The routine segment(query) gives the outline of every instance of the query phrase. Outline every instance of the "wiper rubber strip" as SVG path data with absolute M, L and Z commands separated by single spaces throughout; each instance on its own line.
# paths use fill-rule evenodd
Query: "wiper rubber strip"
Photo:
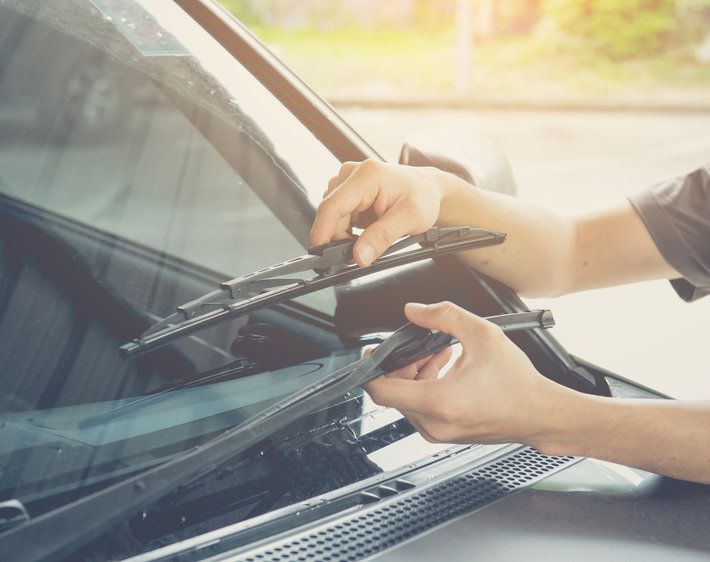
M 422 234 L 405 237 L 391 246 L 380 258 L 367 267 L 361 267 L 354 263 L 352 253 L 355 240 L 348 239 L 310 248 L 307 254 L 222 283 L 218 289 L 178 307 L 176 312 L 154 325 L 140 336 L 120 347 L 120 353 L 127 358 L 164 346 L 199 329 L 310 293 L 377 272 L 434 257 L 503 243 L 506 237 L 504 233 L 469 227 L 435 227 Z M 317 274 L 308 280 L 283 276 L 305 273 L 313 270 Z M 401 251 L 416 244 L 422 247 L 406 251 Z
M 442 332 L 406 324 L 383 341 L 370 355 L 314 381 L 204 444 L 193 448 L 174 459 L 21 524 L 0 535 L 0 560 L 15 560 L 19 555 L 24 562 L 46 562 L 65 558 L 142 509 L 147 509 L 163 496 L 204 476 L 232 458 L 307 414 L 326 406 L 344 394 L 383 374 L 395 370 L 456 343 L 455 338 Z M 536 328 L 549 328 L 555 324 L 550 310 L 538 310 L 486 318 L 506 331 Z

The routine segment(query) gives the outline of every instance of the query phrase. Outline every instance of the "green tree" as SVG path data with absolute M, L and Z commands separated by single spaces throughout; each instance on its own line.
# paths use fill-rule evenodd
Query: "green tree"
M 616 59 L 628 58 L 656 53 L 663 48 L 676 23 L 675 12 L 676 0 L 542 0 L 543 20 L 546 30 L 561 37 L 567 46 L 593 50 L 597 54 Z
M 253 0 L 220 0 L 221 4 L 241 21 L 248 25 L 258 24 L 262 23 L 260 15 L 253 5 Z

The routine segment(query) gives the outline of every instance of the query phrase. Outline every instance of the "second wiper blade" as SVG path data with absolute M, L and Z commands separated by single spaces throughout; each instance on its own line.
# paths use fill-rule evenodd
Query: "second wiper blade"
M 367 267 L 360 267 L 352 261 L 353 240 L 343 240 L 311 248 L 309 253 L 234 279 L 221 284 L 219 289 L 178 307 L 176 312 L 154 325 L 140 336 L 120 347 L 122 357 L 131 357 L 166 345 L 197 330 L 250 312 L 377 272 L 434 257 L 502 243 L 506 237 L 504 233 L 469 227 L 435 227 L 422 234 L 405 237 L 393 245 L 377 260 Z M 284 277 L 314 271 L 316 275 L 308 279 Z M 422 246 L 408 251 L 401 251 L 417 244 Z
M 302 417 L 330 404 L 340 396 L 389 371 L 398 369 L 456 343 L 452 335 L 407 323 L 387 338 L 367 356 L 334 372 L 330 372 L 299 389 L 202 445 L 193 448 L 164 463 L 25 522 L 0 535 L 0 560 L 18 559 L 18 552 L 24 562 L 46 562 L 63 559 L 109 530 L 123 520 L 150 506 L 170 492 L 193 482 Z M 555 324 L 552 313 L 546 309 L 493 316 L 486 319 L 506 331 L 549 328 Z

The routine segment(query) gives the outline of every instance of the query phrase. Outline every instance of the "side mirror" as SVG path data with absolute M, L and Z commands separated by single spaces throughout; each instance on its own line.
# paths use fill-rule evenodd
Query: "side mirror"
M 447 128 L 424 131 L 416 133 L 405 140 L 399 158 L 399 163 L 414 166 L 431 166 L 455 174 L 470 183 L 487 190 L 510 195 L 516 195 L 517 188 L 513 173 L 507 158 L 497 145 L 485 137 L 456 129 Z

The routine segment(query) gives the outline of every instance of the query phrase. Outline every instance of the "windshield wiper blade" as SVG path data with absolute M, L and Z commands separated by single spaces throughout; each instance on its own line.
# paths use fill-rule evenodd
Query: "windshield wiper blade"
M 352 253 L 355 240 L 348 239 L 310 248 L 307 254 L 292 259 L 222 283 L 218 289 L 178 307 L 176 312 L 155 324 L 140 336 L 120 347 L 122 357 L 131 357 L 158 348 L 202 328 L 313 292 L 377 272 L 434 257 L 502 243 L 507 236 L 503 233 L 469 227 L 435 227 L 422 234 L 405 237 L 394 244 L 378 259 L 367 267 L 361 267 L 354 263 Z M 308 279 L 285 277 L 314 271 L 316 275 Z M 418 243 L 421 247 L 406 251 L 401 251 Z
M 195 447 L 172 460 L 19 525 L 0 535 L 0 560 L 16 559 L 19 552 L 23 562 L 45 562 L 64 558 L 103 534 L 122 521 L 143 509 L 147 509 L 166 494 L 211 472 L 226 462 L 307 414 L 326 406 L 344 394 L 383 374 L 395 370 L 456 343 L 455 337 L 407 323 L 387 338 L 367 356 L 318 379 L 202 445 Z M 505 331 L 552 327 L 555 321 L 549 309 L 488 317 Z

